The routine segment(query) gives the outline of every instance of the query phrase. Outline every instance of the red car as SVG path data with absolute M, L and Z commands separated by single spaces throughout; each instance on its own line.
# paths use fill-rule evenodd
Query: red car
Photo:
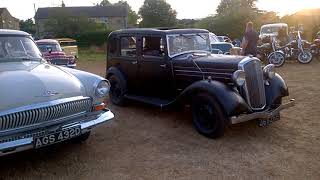
M 69 56 L 64 53 L 66 52 L 63 52 L 58 41 L 51 39 L 42 39 L 35 42 L 46 60 L 52 64 L 70 67 L 71 68 L 75 68 L 76 66 L 76 60 L 74 56 Z

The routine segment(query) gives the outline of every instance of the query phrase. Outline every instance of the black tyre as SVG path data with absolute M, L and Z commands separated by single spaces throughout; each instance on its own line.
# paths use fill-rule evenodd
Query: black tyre
M 125 97 L 124 97 L 126 90 L 126 86 L 124 80 L 121 79 L 115 75 L 111 75 L 108 79 L 111 85 L 109 96 L 110 96 L 111 101 L 113 104 L 121 106 L 125 104 Z
M 313 56 L 311 52 L 307 50 L 304 50 L 304 52 L 299 53 L 298 58 L 298 62 L 303 64 L 307 64 L 311 62 L 313 57 Z
M 227 120 L 226 116 L 223 110 L 215 98 L 206 93 L 201 93 L 199 94 L 198 94 L 193 97 L 191 106 L 193 123 L 197 131 L 201 134 L 207 137 L 212 138 L 218 138 L 222 136 L 223 136 Z
M 91 134 L 90 130 L 89 132 L 84 133 L 77 137 L 72 140 L 77 143 L 85 142 L 87 139 L 88 141 L 88 139 L 90 136 L 90 132 Z
M 274 64 L 276 67 L 280 67 L 284 64 L 285 60 L 285 58 L 284 54 L 283 54 L 279 52 L 275 52 L 271 53 L 268 57 L 268 60 L 270 64 Z

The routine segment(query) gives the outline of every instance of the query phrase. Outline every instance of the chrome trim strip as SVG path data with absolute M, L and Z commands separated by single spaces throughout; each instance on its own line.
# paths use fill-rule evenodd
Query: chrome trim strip
M 90 99 L 90 97 L 78 96 L 74 97 L 55 100 L 47 102 L 35 104 L 24 106 L 13 109 L 12 109 L 5 111 L 0 112 L 0 117 L 6 115 L 15 113 L 23 111 L 26 111 L 34 109 L 43 108 L 50 106 L 52 106 L 65 103 L 79 100 L 83 100 Z
M 176 76 L 180 76 L 195 77 L 201 77 L 202 80 L 203 76 L 199 74 L 199 75 L 184 74 L 175 74 Z M 230 78 L 226 77 L 212 77 L 212 79 L 219 79 L 232 80 L 231 76 Z
M 227 72 L 225 71 L 230 71 L 230 73 L 234 72 L 236 70 L 232 69 L 222 69 L 210 68 L 206 67 L 208 68 L 202 68 L 203 70 L 207 70 L 208 71 L 209 70 L 216 71 L 214 70 L 218 71 Z M 177 66 L 177 65 L 173 67 L 176 69 L 196 69 L 198 68 L 186 66 Z
M 0 144 L 0 156 L 2 156 L 22 151 L 24 150 L 33 149 L 33 137 L 27 137 L 29 138 L 24 138 L 7 142 L 1 143 Z M 90 131 L 91 129 L 92 128 L 100 124 L 108 121 L 115 117 L 114 116 L 114 115 L 110 110 L 106 109 L 101 114 L 96 116 L 98 118 L 84 122 L 80 122 L 78 123 L 74 122 L 69 124 L 63 125 L 62 124 L 62 128 L 67 127 L 77 126 L 80 125 L 81 127 L 82 133 Z M 36 134 L 37 132 L 33 133 L 31 134 Z
M 239 123 L 248 121 L 256 119 L 267 119 L 272 117 L 279 113 L 281 110 L 289 108 L 294 106 L 295 104 L 295 99 L 291 99 L 290 101 L 284 104 L 282 104 L 277 108 L 270 111 L 256 112 L 254 113 L 237 116 L 234 116 L 230 118 L 231 122 L 231 124 L 237 124 Z
M 210 74 L 225 75 L 231 76 L 234 74 L 232 73 L 221 73 L 217 72 L 203 71 L 202 73 L 205 74 Z M 175 70 L 173 71 L 178 72 L 193 73 L 201 73 L 200 71 L 196 71 L 182 70 Z
M 30 138 L 26 138 L 13 141 L 2 143 L 0 145 L 0 149 L 8 149 L 10 148 L 22 146 L 30 144 L 33 142 L 33 138 L 31 136 Z
M 12 132 L 21 132 L 30 129 L 37 128 L 41 128 L 47 126 L 53 125 L 58 123 L 61 122 L 76 118 L 78 118 L 85 115 L 87 112 L 83 111 L 85 112 L 79 112 L 81 113 L 74 114 L 57 119 L 54 119 L 50 121 L 44 122 L 40 122 L 36 124 L 28 125 L 30 126 L 18 127 L 13 129 L 9 129 L 0 131 L 0 135 L 3 136 Z
M 114 118 L 114 114 L 109 110 L 108 111 L 101 114 L 100 117 L 94 120 L 87 122 L 81 124 L 81 129 L 85 129 L 90 128 L 97 125 L 109 120 L 113 118 Z

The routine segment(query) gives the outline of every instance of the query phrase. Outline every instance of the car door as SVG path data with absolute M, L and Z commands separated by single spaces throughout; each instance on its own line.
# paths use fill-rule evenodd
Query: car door
M 138 61 L 139 67 L 138 72 L 139 86 L 140 92 L 144 95 L 148 96 L 152 96 L 162 98 L 171 98 L 173 94 L 172 92 L 173 86 L 171 66 L 167 53 L 167 49 L 165 40 L 165 36 L 157 35 L 143 35 L 139 37 L 139 56 Z
M 137 80 L 138 64 L 137 57 L 138 59 L 137 43 L 137 39 L 136 35 L 130 35 L 122 34 L 117 37 L 117 42 L 118 42 L 117 46 L 118 48 L 117 55 L 110 58 L 111 54 L 108 50 L 108 55 L 109 59 L 113 59 L 108 61 L 108 67 L 115 67 L 119 68 L 121 72 L 125 75 L 125 77 L 127 80 L 127 88 L 129 92 L 136 92 L 137 88 Z

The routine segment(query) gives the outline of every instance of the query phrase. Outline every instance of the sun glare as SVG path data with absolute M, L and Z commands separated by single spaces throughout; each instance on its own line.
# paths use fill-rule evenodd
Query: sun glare
M 291 14 L 297 12 L 297 11 L 305 9 L 320 8 L 320 0 L 259 0 L 257 4 L 258 7 L 264 10 L 274 11 L 279 13 L 279 15 L 284 16 L 282 15 Z

